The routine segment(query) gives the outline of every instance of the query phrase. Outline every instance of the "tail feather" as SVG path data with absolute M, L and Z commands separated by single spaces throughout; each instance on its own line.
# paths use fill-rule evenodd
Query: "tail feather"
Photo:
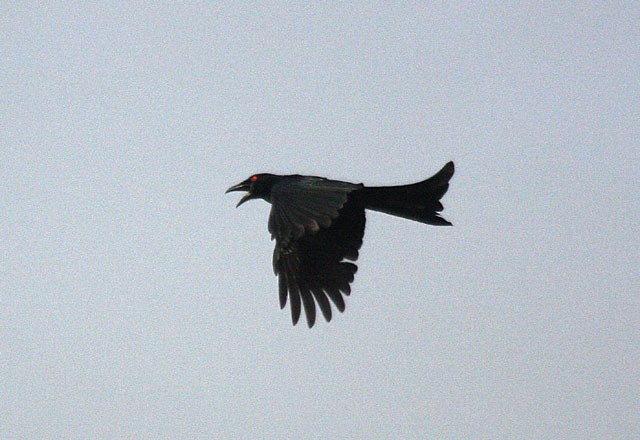
M 447 221 L 438 214 L 444 209 L 440 200 L 448 190 L 449 182 L 455 171 L 453 162 L 449 162 L 437 173 L 428 179 L 414 184 L 397 186 L 377 187 L 365 187 L 358 191 L 362 195 L 364 203 L 366 209 L 377 211 L 432 225 L 452 225 Z

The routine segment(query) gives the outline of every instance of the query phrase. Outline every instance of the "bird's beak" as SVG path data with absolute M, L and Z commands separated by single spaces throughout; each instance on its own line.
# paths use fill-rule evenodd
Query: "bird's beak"
M 236 206 L 237 207 L 249 200 L 253 198 L 253 194 L 250 191 L 250 182 L 244 181 L 231 187 L 226 190 L 225 194 L 230 192 L 239 191 L 249 191 L 240 200 Z

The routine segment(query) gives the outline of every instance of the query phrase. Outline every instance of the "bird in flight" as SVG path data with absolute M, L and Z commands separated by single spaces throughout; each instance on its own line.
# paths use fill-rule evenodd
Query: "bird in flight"
M 438 214 L 444 209 L 440 200 L 446 192 L 454 172 L 454 162 L 448 162 L 439 172 L 424 181 L 408 185 L 375 187 L 312 176 L 292 175 L 257 174 L 230 188 L 225 192 L 248 191 L 237 203 L 237 207 L 249 200 L 260 198 L 272 204 L 268 225 L 268 229 L 276 243 L 273 255 L 273 270 L 278 277 L 280 309 L 284 308 L 289 299 L 293 326 L 298 323 L 303 305 L 309 328 L 313 327 L 316 319 L 316 303 L 327 322 L 333 317 L 330 300 L 341 313 L 345 308 L 344 295 L 350 295 L 352 282 L 358 267 L 354 263 L 358 257 L 365 229 L 365 209 L 376 211 L 431 225 L 452 225 Z

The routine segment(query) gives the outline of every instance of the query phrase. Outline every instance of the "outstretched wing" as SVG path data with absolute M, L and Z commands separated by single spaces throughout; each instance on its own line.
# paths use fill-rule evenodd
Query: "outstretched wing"
M 351 196 L 352 191 L 362 186 L 351 183 L 332 181 L 326 179 L 304 177 L 282 182 L 274 185 L 271 195 L 272 208 L 269 223 L 269 229 L 276 241 L 273 259 L 274 272 L 278 275 L 280 304 L 283 309 L 289 297 L 293 324 L 297 323 L 303 305 L 309 327 L 314 326 L 316 314 L 316 302 L 327 321 L 331 321 L 332 313 L 329 298 L 341 313 L 345 307 L 343 295 L 350 295 L 350 286 L 358 266 L 346 260 L 356 261 L 362 242 L 365 224 L 364 206 Z

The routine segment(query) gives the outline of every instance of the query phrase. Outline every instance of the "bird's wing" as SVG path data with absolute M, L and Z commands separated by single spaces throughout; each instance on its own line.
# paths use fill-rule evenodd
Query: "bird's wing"
M 303 305 L 310 328 L 315 322 L 317 303 L 327 321 L 331 320 L 330 298 L 341 313 L 345 306 L 342 295 L 348 295 L 357 267 L 354 263 L 342 261 L 348 259 L 353 261 L 357 259 L 364 232 L 365 218 L 363 205 L 349 197 L 350 193 L 362 185 L 306 177 L 302 179 L 275 184 L 271 196 L 272 208 L 268 227 L 276 243 L 273 259 L 274 271 L 279 278 L 279 292 L 281 309 L 285 306 L 289 296 L 293 323 L 297 323 Z

